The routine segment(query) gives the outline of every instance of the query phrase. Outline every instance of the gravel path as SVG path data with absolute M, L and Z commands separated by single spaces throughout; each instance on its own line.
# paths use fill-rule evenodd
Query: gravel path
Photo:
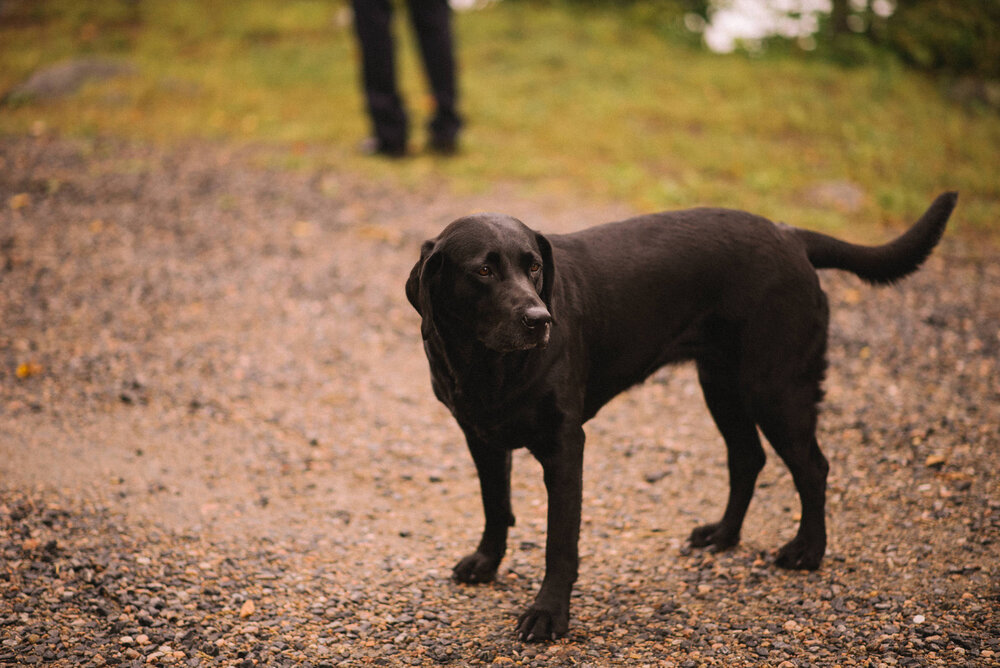
M 168 152 L 119 143 L 7 138 L 0 145 L 0 665 L 355 665 L 632 666 L 995 665 L 1000 661 L 1000 253 L 992 248 L 969 250 L 951 238 L 921 273 L 897 287 L 876 290 L 834 272 L 823 275 L 833 310 L 829 378 L 820 439 L 831 462 L 828 559 L 817 573 L 788 573 L 773 567 L 770 553 L 795 532 L 797 504 L 789 475 L 773 456 L 765 469 L 738 549 L 716 556 L 684 547 L 689 530 L 721 513 L 726 487 L 725 455 L 689 367 L 671 368 L 609 405 L 589 426 L 580 576 L 574 595 L 570 636 L 555 644 L 527 645 L 514 640 L 514 621 L 542 578 L 545 503 L 538 466 L 522 451 L 515 458 L 514 503 L 518 521 L 497 583 L 473 588 L 449 582 L 450 566 L 476 542 L 481 523 L 476 477 L 456 426 L 431 395 L 415 314 L 404 299 L 403 285 L 421 242 L 454 217 L 479 209 L 504 210 L 545 231 L 567 231 L 628 213 L 521 196 L 513 187 L 480 196 L 456 196 L 432 181 L 410 189 L 379 186 L 339 172 L 289 173 L 260 170 L 259 152 L 202 146 Z

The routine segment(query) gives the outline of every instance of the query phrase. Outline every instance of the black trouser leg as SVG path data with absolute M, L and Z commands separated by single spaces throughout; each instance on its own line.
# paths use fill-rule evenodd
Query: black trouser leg
M 362 57 L 362 76 L 365 96 L 375 135 L 381 149 L 392 151 L 405 149 L 408 131 L 406 115 L 396 81 L 394 43 L 391 30 L 392 10 L 392 0 L 353 0 L 354 22 L 360 44 Z
M 435 112 L 429 124 L 432 142 L 454 142 L 461 126 L 461 120 L 457 112 L 456 66 L 450 6 L 446 0 L 409 0 L 409 9 L 427 76 L 436 104 Z

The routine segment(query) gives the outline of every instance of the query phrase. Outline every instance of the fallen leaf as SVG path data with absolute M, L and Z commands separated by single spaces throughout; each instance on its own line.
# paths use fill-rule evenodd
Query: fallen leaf
M 40 374 L 43 370 L 42 366 L 34 362 L 28 362 L 19 364 L 15 372 L 18 379 L 23 379 Z
M 939 467 L 943 466 L 946 462 L 946 459 L 943 455 L 937 454 L 927 456 L 925 462 L 925 466 L 930 468 Z
M 255 613 L 255 605 L 252 600 L 248 600 L 243 603 L 239 615 L 242 620 L 251 616 Z
M 315 227 L 310 221 L 296 221 L 292 227 L 292 236 L 298 238 L 307 238 L 313 236 L 315 233 Z
M 356 233 L 362 238 L 367 240 L 384 242 L 393 245 L 399 245 L 403 240 L 403 236 L 401 232 L 393 228 L 375 224 L 361 226 Z
M 9 205 L 11 209 L 18 210 L 30 205 L 30 195 L 26 193 L 20 193 L 9 197 Z

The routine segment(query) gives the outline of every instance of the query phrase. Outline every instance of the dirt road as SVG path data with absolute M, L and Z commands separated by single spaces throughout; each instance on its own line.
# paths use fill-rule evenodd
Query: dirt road
M 166 151 L 114 142 L 0 139 L 0 661 L 4 665 L 722 665 L 997 665 L 1000 651 L 1000 253 L 948 239 L 922 272 L 896 287 L 874 290 L 847 276 L 824 274 L 833 312 L 828 397 L 821 419 L 821 442 L 831 462 L 828 556 L 818 573 L 787 573 L 773 567 L 770 553 L 793 534 L 798 507 L 789 475 L 771 452 L 738 549 L 717 555 L 688 551 L 684 541 L 691 528 L 720 514 L 726 491 L 725 455 L 689 368 L 671 368 L 609 405 L 588 427 L 581 576 L 574 594 L 570 637 L 552 645 L 515 642 L 514 621 L 542 578 L 545 504 L 539 467 L 523 452 L 515 457 L 515 530 L 497 584 L 471 588 L 449 582 L 450 567 L 479 539 L 480 510 L 475 473 L 452 419 L 431 395 L 416 317 L 402 289 L 421 242 L 453 218 L 478 209 L 504 210 L 545 231 L 568 231 L 629 213 L 524 197 L 511 187 L 485 196 L 456 196 L 434 182 L 411 188 L 381 186 L 338 171 L 284 172 L 256 168 L 253 151 L 204 146 Z

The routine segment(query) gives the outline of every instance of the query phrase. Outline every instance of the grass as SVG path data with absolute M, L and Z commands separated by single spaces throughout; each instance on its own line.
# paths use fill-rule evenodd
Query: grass
M 69 136 L 113 136 L 168 144 L 198 139 L 277 146 L 286 166 L 322 167 L 332 165 L 415 186 L 430 179 L 461 192 L 486 190 L 498 182 L 519 185 L 527 194 L 556 192 L 581 201 L 624 201 L 641 211 L 706 204 L 742 207 L 800 225 L 874 238 L 913 219 L 940 190 L 957 189 L 963 194 L 954 229 L 969 239 L 1000 238 L 1000 117 L 988 111 L 963 108 L 947 100 L 937 83 L 888 63 L 850 69 L 808 58 L 719 56 L 675 44 L 617 13 L 577 12 L 561 7 L 501 3 L 456 17 L 463 111 L 468 120 L 461 157 L 447 160 L 421 155 L 402 162 L 386 162 L 360 157 L 355 148 L 368 129 L 358 88 L 357 56 L 346 4 L 338 0 L 20 1 L 0 15 L 0 91 L 7 90 L 41 66 L 78 55 L 99 54 L 128 59 L 138 74 L 86 86 L 70 98 L 47 102 L 25 102 L 0 109 L 0 134 L 25 134 L 42 128 Z M 411 108 L 417 145 L 431 107 L 403 10 L 398 25 L 401 84 Z M 807 193 L 817 184 L 848 180 L 864 189 L 864 205 L 850 214 L 817 204 Z

